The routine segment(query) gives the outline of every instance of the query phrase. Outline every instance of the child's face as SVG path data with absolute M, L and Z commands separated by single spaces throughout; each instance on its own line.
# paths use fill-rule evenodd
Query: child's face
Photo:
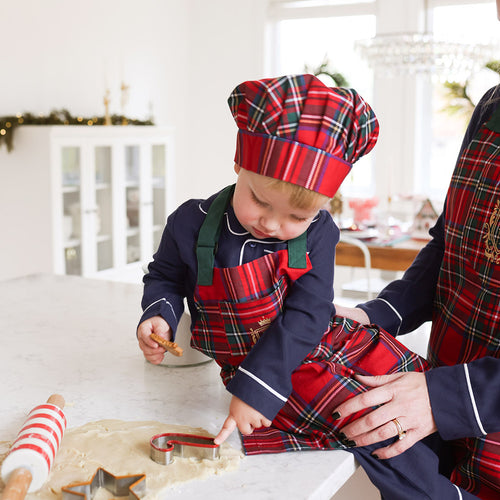
M 322 205 L 305 209 L 293 208 L 289 202 L 289 194 L 268 186 L 268 178 L 243 169 L 235 164 L 235 171 L 238 177 L 232 203 L 235 214 L 241 225 L 257 239 L 274 238 L 282 240 L 289 240 L 301 235 L 309 226 L 313 219 L 317 214 Z

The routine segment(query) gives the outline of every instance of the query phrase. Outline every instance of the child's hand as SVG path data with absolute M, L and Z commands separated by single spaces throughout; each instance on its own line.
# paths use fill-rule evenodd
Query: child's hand
M 360 308 L 356 308 L 346 307 L 335 304 L 336 315 L 339 316 L 351 319 L 361 324 L 366 325 L 370 324 L 370 320 L 368 316 L 365 311 Z
M 170 341 L 172 337 L 172 332 L 170 327 L 166 321 L 160 316 L 154 316 L 140 323 L 137 332 L 137 336 L 140 348 L 143 352 L 145 359 L 154 364 L 158 364 L 163 360 L 165 349 L 150 338 L 151 333 L 154 333 Z
M 221 430 L 218 435 L 214 438 L 214 443 L 219 444 L 223 443 L 237 427 L 243 435 L 248 435 L 252 433 L 254 429 L 264 426 L 269 427 L 272 422 L 252 407 L 233 395 L 229 409 L 229 414 L 225 421 Z

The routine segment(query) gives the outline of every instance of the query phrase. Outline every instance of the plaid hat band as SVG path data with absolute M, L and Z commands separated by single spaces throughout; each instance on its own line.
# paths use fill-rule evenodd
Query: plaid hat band
M 240 167 L 258 174 L 296 184 L 329 197 L 333 197 L 351 169 L 351 165 L 340 158 L 314 147 L 308 146 L 298 142 L 274 136 L 252 133 L 240 129 L 238 132 L 235 161 Z M 309 168 L 304 168 L 305 164 Z
M 354 162 L 373 148 L 378 136 L 378 122 L 372 109 L 354 89 L 338 88 L 329 88 L 313 75 L 305 74 L 243 82 L 234 89 L 228 100 L 231 111 L 239 130 L 235 160 L 240 167 L 264 175 L 299 185 L 332 198 Z

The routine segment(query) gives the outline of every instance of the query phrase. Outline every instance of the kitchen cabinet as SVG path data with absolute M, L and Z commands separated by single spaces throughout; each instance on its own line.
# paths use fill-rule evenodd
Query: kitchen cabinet
M 26 170 L 25 183 L 20 179 L 14 189 L 19 189 L 35 209 L 44 212 L 45 218 L 34 213 L 34 217 L 44 228 L 44 239 L 37 242 L 37 255 L 31 257 L 41 261 L 36 271 L 49 271 L 59 274 L 94 276 L 104 271 L 123 269 L 132 264 L 149 261 L 160 240 L 167 215 L 174 207 L 174 154 L 173 133 L 171 129 L 149 126 L 23 126 L 16 130 L 13 152 L 0 156 L 2 167 L 15 172 Z M 44 178 L 42 184 L 30 182 L 29 170 Z M 32 222 L 31 214 L 26 214 L 26 222 Z M 14 220 L 20 222 L 19 213 L 15 213 Z

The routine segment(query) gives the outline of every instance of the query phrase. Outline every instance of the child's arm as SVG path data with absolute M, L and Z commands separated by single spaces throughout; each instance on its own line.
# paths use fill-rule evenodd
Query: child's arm
M 172 332 L 170 327 L 166 321 L 160 316 L 154 316 L 140 323 L 137 332 L 137 336 L 140 348 L 143 352 L 145 358 L 150 362 L 154 364 L 159 364 L 163 359 L 165 351 L 165 348 L 161 347 L 158 343 L 151 339 L 151 334 L 154 333 L 165 339 L 170 341 L 172 337 Z
M 183 232 L 189 220 L 192 209 L 184 207 L 183 210 L 179 209 L 169 216 L 159 247 L 148 267 L 148 273 L 143 277 L 144 289 L 141 304 L 143 311 L 139 324 L 156 316 L 161 316 L 171 328 L 172 336 L 169 340 L 173 341 L 179 320 L 184 310 L 183 300 L 186 294 L 186 280 L 189 273 L 188 263 L 183 259 L 182 254 L 186 255 L 190 252 L 193 245 L 193 236 L 191 232 L 191 225 L 187 230 L 187 235 Z
M 282 311 L 275 319 L 253 347 L 241 364 L 233 377 L 226 386 L 227 390 L 272 420 L 285 403 L 292 391 L 291 377 L 293 372 L 313 349 L 317 347 L 324 333 L 327 329 L 334 309 L 333 300 L 333 282 L 335 246 L 339 238 L 339 231 L 328 213 L 321 211 L 317 221 L 312 223 L 307 233 L 308 253 L 313 268 L 292 283 L 284 301 Z
M 247 404 L 237 397 L 233 395 L 229 409 L 229 414 L 224 423 L 222 428 L 219 433 L 214 439 L 214 444 L 220 444 L 226 440 L 234 430 L 238 427 L 239 431 L 244 435 L 248 435 L 252 433 L 254 429 L 262 427 L 269 427 L 272 422 L 259 412 Z

